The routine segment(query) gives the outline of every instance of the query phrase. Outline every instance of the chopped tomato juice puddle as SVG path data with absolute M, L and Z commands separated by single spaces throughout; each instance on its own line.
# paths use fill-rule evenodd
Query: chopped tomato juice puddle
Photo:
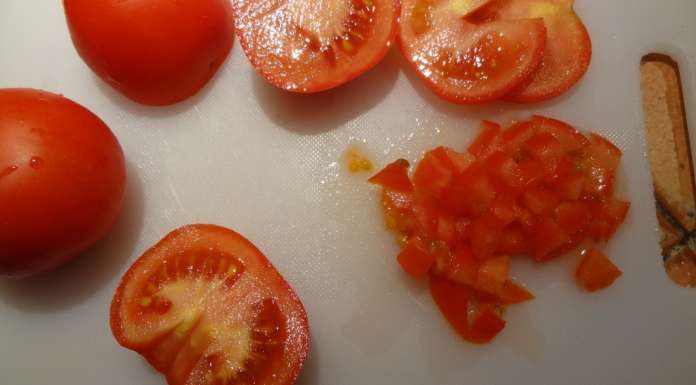
M 415 278 L 429 278 L 432 297 L 447 320 L 465 340 L 475 343 L 487 343 L 503 330 L 505 322 L 502 318 L 504 306 L 532 300 L 535 296 L 510 277 L 510 256 L 526 256 L 540 263 L 557 258 L 586 244 L 591 244 L 583 253 L 575 275 L 579 286 L 590 292 L 608 288 L 622 273 L 597 247 L 612 238 L 628 214 L 630 203 L 613 197 L 616 174 L 622 154 L 610 141 L 596 134 L 585 135 L 564 122 L 535 115 L 531 120 L 517 123 L 504 130 L 496 123 L 484 122 L 482 132 L 464 153 L 445 147 L 438 147 L 427 152 L 409 176 L 409 162 L 402 159 L 395 161 L 371 178 L 370 182 L 382 187 L 382 204 L 387 227 L 397 234 L 403 246 L 396 260 L 408 274 Z

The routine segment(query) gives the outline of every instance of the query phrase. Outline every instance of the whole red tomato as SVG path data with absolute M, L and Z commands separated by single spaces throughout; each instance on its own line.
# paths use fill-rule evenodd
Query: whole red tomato
M 105 235 L 115 222 L 122 208 L 126 178 L 123 153 L 117 140 L 107 126 L 95 115 L 83 107 L 61 96 L 42 91 L 25 89 L 0 89 L 0 275 L 24 276 L 51 269 L 72 259 Z
M 64 0 L 65 13 L 73 42 L 78 52 L 91 69 L 105 81 L 131 99 L 147 105 L 167 105 L 183 100 L 199 91 L 214 75 L 229 53 L 233 40 L 233 23 L 231 6 L 228 0 L 144 0 L 134 1 L 112 0 Z

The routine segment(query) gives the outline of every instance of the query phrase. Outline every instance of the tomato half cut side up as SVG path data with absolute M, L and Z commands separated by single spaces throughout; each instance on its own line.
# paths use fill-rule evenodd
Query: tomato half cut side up
M 531 76 L 541 62 L 546 42 L 546 32 L 542 19 L 503 20 L 477 25 L 466 21 L 453 5 L 459 2 L 428 0 L 404 0 L 402 6 L 399 30 L 399 39 L 401 50 L 416 72 L 435 93 L 449 101 L 464 104 L 478 104 L 493 101 L 507 94 Z
M 539 102 L 561 95 L 577 83 L 587 71 L 591 60 L 592 53 L 591 40 L 588 32 L 582 21 L 574 11 L 573 6 L 574 0 L 506 0 L 493 2 L 488 6 L 481 9 L 479 13 L 489 13 L 485 18 L 497 20 L 514 20 L 532 18 L 543 18 L 547 33 L 546 47 L 541 64 L 529 80 L 506 96 L 508 100 L 521 103 Z
M 265 257 L 252 243 L 233 231 L 213 225 L 191 225 L 175 230 L 141 256 L 125 274 L 115 294 L 111 307 L 111 328 L 118 343 L 143 355 L 156 369 L 164 374 L 171 385 L 185 385 L 243 383 L 260 383 L 272 385 L 293 384 L 309 351 L 309 332 L 307 316 L 301 302 L 291 288 Z
M 396 35 L 400 3 L 396 0 L 334 0 L 324 1 L 292 0 L 280 1 L 232 0 L 236 29 L 244 52 L 256 70 L 273 85 L 292 92 L 309 93 L 327 90 L 348 82 L 378 64 L 386 54 Z

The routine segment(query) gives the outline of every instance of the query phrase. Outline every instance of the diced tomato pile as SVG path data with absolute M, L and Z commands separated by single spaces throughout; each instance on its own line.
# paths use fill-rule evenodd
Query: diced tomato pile
M 427 152 L 409 176 L 409 162 L 402 159 L 395 161 L 371 178 L 370 182 L 382 187 L 382 202 L 387 226 L 398 234 L 404 245 L 396 261 L 414 278 L 429 278 L 433 299 L 449 322 L 464 339 L 476 343 L 487 343 L 504 328 L 503 307 L 533 299 L 534 295 L 510 278 L 510 256 L 527 256 L 540 263 L 554 259 L 583 246 L 582 259 L 576 271 L 577 284 L 590 292 L 606 288 L 622 273 L 597 247 L 612 238 L 628 214 L 631 203 L 614 198 L 616 174 L 622 152 L 608 140 L 596 134 L 585 135 L 564 122 L 535 115 L 531 120 L 516 123 L 504 130 L 496 123 L 484 122 L 482 132 L 463 153 L 447 147 L 438 147 Z

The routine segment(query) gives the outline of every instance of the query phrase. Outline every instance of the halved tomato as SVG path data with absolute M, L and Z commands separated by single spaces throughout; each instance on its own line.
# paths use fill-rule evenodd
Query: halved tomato
M 579 81 L 588 69 L 590 63 L 592 51 L 590 37 L 584 25 L 573 9 L 574 0 L 498 0 L 481 10 L 487 20 L 513 20 L 543 17 L 548 36 L 542 62 L 530 80 L 510 93 L 506 98 L 516 102 L 536 102 L 546 100 L 557 96 L 565 92 Z
M 382 60 L 396 35 L 400 3 L 396 0 L 330 0 L 326 1 L 286 0 L 257 1 L 253 0 L 232 0 L 236 29 L 244 52 L 257 71 L 268 81 L 279 88 L 298 93 L 309 93 L 330 89 L 350 81 L 373 67 Z
M 402 8 L 399 29 L 399 39 L 401 50 L 418 74 L 435 93 L 452 102 L 467 104 L 484 103 L 498 99 L 522 84 L 534 72 L 541 62 L 546 42 L 546 32 L 542 19 L 503 20 L 477 25 L 466 21 L 457 7 L 460 1 L 442 0 L 404 0 Z
M 171 385 L 192 385 L 237 383 L 279 385 L 293 384 L 309 351 L 309 332 L 307 316 L 301 302 L 287 283 L 261 252 L 249 241 L 231 230 L 211 225 L 191 225 L 175 230 L 141 256 L 125 274 L 115 294 L 111 307 L 111 328 L 118 343 L 143 355 L 156 369 L 164 374 Z

